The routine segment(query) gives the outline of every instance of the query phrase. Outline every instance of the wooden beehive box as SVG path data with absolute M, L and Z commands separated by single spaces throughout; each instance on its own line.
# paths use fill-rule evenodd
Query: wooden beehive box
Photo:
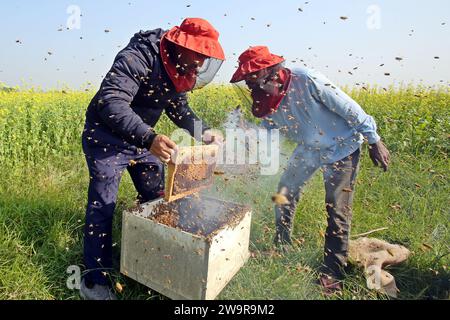
M 249 243 L 251 219 L 251 210 L 242 205 L 206 196 L 200 196 L 196 193 L 189 192 L 181 197 L 176 193 L 187 191 L 180 189 L 172 193 L 165 199 L 159 199 L 140 206 L 134 210 L 124 212 L 122 224 L 121 263 L 121 273 L 172 299 L 205 300 L 215 299 L 222 290 L 249 258 Z M 205 185 L 210 185 L 209 176 L 201 179 Z M 203 188 L 201 182 L 193 188 L 197 191 Z M 177 167 L 172 178 L 176 180 Z M 169 172 L 168 180 L 172 177 Z

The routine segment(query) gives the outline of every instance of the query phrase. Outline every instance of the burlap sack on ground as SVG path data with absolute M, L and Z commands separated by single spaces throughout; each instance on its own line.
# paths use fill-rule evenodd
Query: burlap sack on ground
M 350 241 L 349 254 L 349 258 L 350 262 L 364 268 L 368 288 L 377 290 L 392 297 L 396 298 L 399 291 L 394 278 L 391 274 L 384 270 L 383 268 L 390 265 L 396 265 L 401 263 L 408 259 L 410 252 L 406 247 L 399 245 L 394 245 L 378 239 L 365 237 Z

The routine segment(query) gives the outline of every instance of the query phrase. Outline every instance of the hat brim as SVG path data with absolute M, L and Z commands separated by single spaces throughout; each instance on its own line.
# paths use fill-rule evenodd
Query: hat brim
M 270 57 L 258 58 L 248 61 L 240 65 L 236 71 L 233 75 L 230 83 L 238 82 L 244 80 L 247 75 L 254 73 L 281 63 L 285 61 L 285 59 L 277 55 L 271 54 Z
M 219 42 L 213 39 L 207 37 L 201 36 L 194 36 L 182 31 L 179 27 L 174 27 L 166 33 L 163 37 L 172 42 L 180 46 L 190 50 L 204 55 L 210 57 L 221 60 L 225 60 L 225 55 L 223 50 Z

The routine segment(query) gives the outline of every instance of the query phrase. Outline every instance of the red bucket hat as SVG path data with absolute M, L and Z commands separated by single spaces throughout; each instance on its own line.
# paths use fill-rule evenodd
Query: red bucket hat
M 218 40 L 219 36 L 219 32 L 206 20 L 199 18 L 186 18 L 179 27 L 177 25 L 170 30 L 163 36 L 168 40 L 178 45 L 206 56 L 221 60 L 225 60 L 224 52 Z
M 248 49 L 241 54 L 238 59 L 239 63 L 239 67 L 234 74 L 230 82 L 233 83 L 238 82 L 244 80 L 245 76 L 252 73 L 256 72 L 269 67 L 276 65 L 285 61 L 283 57 L 271 54 L 266 46 L 255 46 Z

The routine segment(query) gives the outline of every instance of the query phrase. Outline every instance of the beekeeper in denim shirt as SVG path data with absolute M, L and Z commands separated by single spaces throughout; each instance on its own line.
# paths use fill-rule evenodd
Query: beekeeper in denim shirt
M 267 47 L 258 46 L 250 48 L 240 55 L 238 68 L 230 82 L 237 83 L 243 81 L 250 90 L 252 99 L 252 112 L 254 116 L 264 119 L 263 123 L 266 127 L 279 129 L 281 133 L 298 144 L 290 159 L 281 179 L 278 192 L 284 200 L 275 206 L 276 226 L 275 243 L 284 246 L 292 244 L 291 234 L 295 210 L 304 186 L 317 170 L 322 168 L 326 193 L 326 209 L 328 213 L 328 225 L 325 235 L 324 263 L 319 281 L 327 294 L 342 290 L 343 270 L 347 263 L 348 249 L 352 212 L 352 204 L 355 182 L 359 167 L 361 147 L 365 140 L 369 143 L 369 155 L 376 166 L 380 165 L 386 171 L 390 161 L 389 152 L 380 139 L 375 121 L 371 116 L 365 113 L 361 106 L 320 73 L 308 68 L 289 69 L 283 66 L 284 61 L 282 57 L 270 53 Z

